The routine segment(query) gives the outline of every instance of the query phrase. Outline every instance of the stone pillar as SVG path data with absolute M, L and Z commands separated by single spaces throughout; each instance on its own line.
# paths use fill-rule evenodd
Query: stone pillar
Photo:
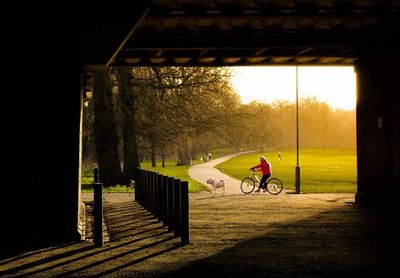
M 390 47 L 372 47 L 364 50 L 356 65 L 357 77 L 357 163 L 358 185 L 355 199 L 357 204 L 386 208 L 399 207 L 397 200 L 400 192 L 399 188 L 400 174 L 400 114 L 399 110 L 400 102 L 400 71 L 399 46 Z
M 33 236 L 32 240 L 45 243 L 64 242 L 79 240 L 80 236 L 78 232 L 80 187 L 80 155 L 82 103 L 80 91 L 80 75 L 79 66 L 75 71 L 72 67 L 70 73 L 60 73 L 56 72 L 47 75 L 49 79 L 44 88 L 36 94 L 35 99 L 30 108 L 31 147 L 29 158 L 29 166 L 31 171 L 30 200 L 25 215 L 28 219 L 31 235 L 26 236 Z
M 15 138 L 15 143 L 6 147 L 15 152 L 14 157 L 19 161 L 12 166 L 19 172 L 12 176 L 13 182 L 2 187 L 9 187 L 7 194 L 3 195 L 6 200 L 1 202 L 2 210 L 7 216 L 2 223 L 0 242 L 1 247 L 0 253 L 10 254 L 30 249 L 81 240 L 78 228 L 79 217 L 80 163 L 80 154 L 82 103 L 80 88 L 81 63 L 79 57 L 67 58 L 61 58 L 60 53 L 77 53 L 77 46 L 76 31 L 69 26 L 59 25 L 60 31 L 55 32 L 44 23 L 33 24 L 31 28 L 38 31 L 29 40 L 38 42 L 28 51 L 32 58 L 29 65 L 21 67 L 13 94 L 16 104 L 20 101 L 25 104 L 24 109 L 15 106 L 15 112 L 10 112 L 7 120 L 11 120 L 18 111 L 18 121 L 14 125 L 19 132 L 9 133 L 9 138 Z

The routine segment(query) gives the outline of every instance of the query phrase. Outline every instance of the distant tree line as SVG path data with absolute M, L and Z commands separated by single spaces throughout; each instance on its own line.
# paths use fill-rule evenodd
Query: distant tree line
M 153 168 L 160 159 L 163 167 L 167 158 L 176 160 L 176 165 L 184 165 L 188 157 L 195 159 L 215 148 L 229 148 L 233 151 L 244 149 L 291 148 L 296 146 L 295 127 L 295 104 L 282 101 L 271 105 L 259 103 L 241 104 L 239 97 L 230 85 L 230 72 L 228 68 L 202 67 L 137 67 L 133 68 L 117 68 L 105 71 L 96 71 L 94 81 L 94 98 L 84 110 L 83 129 L 83 163 L 97 163 L 100 169 L 101 179 L 105 185 L 126 184 L 135 179 L 134 170 L 143 160 L 150 160 Z M 314 98 L 300 100 L 300 142 L 302 147 L 332 147 L 355 148 L 355 111 L 335 110 Z
M 355 110 L 332 109 L 327 103 L 320 101 L 313 97 L 299 99 L 299 138 L 300 146 L 304 148 L 339 148 L 354 149 L 356 146 L 356 131 Z M 294 148 L 296 145 L 296 108 L 295 104 L 284 101 L 280 101 L 271 105 L 271 113 L 269 116 L 271 120 L 271 126 L 274 131 L 273 137 L 270 147 L 281 148 Z

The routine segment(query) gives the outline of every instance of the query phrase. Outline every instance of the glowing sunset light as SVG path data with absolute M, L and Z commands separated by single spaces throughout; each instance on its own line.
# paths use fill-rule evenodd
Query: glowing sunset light
M 295 102 L 295 95 L 296 87 L 295 74 L 296 68 L 293 66 L 267 66 L 263 67 L 232 67 L 233 74 L 231 82 L 236 91 L 240 96 L 243 103 L 247 103 L 254 101 L 269 103 L 279 100 L 287 100 L 291 102 Z M 325 102 L 333 108 L 349 110 L 354 109 L 356 104 L 356 75 L 352 66 L 308 66 L 299 66 L 299 98 L 314 96 L 320 101 Z

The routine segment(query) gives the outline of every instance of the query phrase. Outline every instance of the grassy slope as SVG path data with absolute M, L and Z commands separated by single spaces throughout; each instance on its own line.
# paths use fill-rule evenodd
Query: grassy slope
M 153 168 L 151 165 L 150 161 L 146 161 L 141 163 L 142 168 L 150 171 L 154 171 L 164 175 L 181 179 L 189 182 L 189 192 L 193 193 L 203 191 L 207 191 L 208 189 L 206 186 L 196 181 L 191 179 L 188 174 L 188 167 L 184 166 L 175 166 L 176 162 L 173 160 L 167 160 L 165 168 L 161 167 L 161 161 L 157 161 L 157 167 Z M 231 151 L 227 149 L 216 149 L 211 151 L 212 155 L 212 160 L 220 157 L 231 153 Z M 201 163 L 200 158 L 200 154 L 197 160 L 193 160 L 193 165 Z
M 164 168 L 161 167 L 161 163 L 159 160 L 157 163 L 158 166 L 155 168 L 151 167 L 150 162 L 142 162 L 141 168 L 147 170 L 157 172 L 164 175 L 181 179 L 189 182 L 189 192 L 198 192 L 207 190 L 207 187 L 191 179 L 188 174 L 188 167 L 184 166 L 175 166 L 175 162 L 171 161 L 166 161 L 166 167 Z M 81 179 L 82 187 L 82 192 L 84 193 L 93 192 L 93 185 L 92 187 L 93 179 L 93 175 L 92 170 L 88 172 L 84 172 Z M 122 193 L 133 192 L 133 188 L 125 186 L 118 185 L 111 187 L 104 187 L 104 192 L 111 193 Z
M 165 168 L 161 167 L 161 163 L 159 160 L 157 163 L 157 167 L 151 167 L 151 163 L 149 162 L 145 162 L 141 163 L 141 165 L 142 169 L 143 169 L 160 173 L 160 174 L 176 178 L 189 182 L 189 192 L 195 192 L 206 191 L 207 187 L 200 183 L 196 181 L 191 179 L 188 174 L 188 169 L 190 169 L 186 166 L 175 166 L 176 162 L 174 161 L 166 161 L 166 166 Z
M 153 168 L 149 160 L 141 163 L 141 168 L 147 170 L 157 172 L 164 175 L 177 178 L 189 182 L 189 192 L 194 193 L 194 192 L 207 191 L 208 188 L 200 183 L 193 180 L 189 178 L 188 171 L 188 167 L 184 166 L 175 166 L 176 162 L 172 160 L 167 160 L 165 168 L 161 167 L 161 161 L 157 161 L 157 167 Z M 81 179 L 82 187 L 82 192 L 84 193 L 93 192 L 93 169 L 88 169 L 90 170 L 83 171 Z M 104 192 L 111 193 L 116 192 L 120 193 L 129 192 L 133 192 L 133 188 L 125 186 L 118 185 L 111 187 L 104 187 Z M 231 151 L 227 149 L 216 149 L 212 151 L 212 160 L 225 155 L 231 153 Z M 193 160 L 193 164 L 198 164 L 202 162 L 199 160 Z
M 300 151 L 301 181 L 301 192 L 308 193 L 354 193 L 356 190 L 356 154 L 355 150 L 324 149 L 307 149 Z M 287 189 L 294 189 L 295 170 L 296 162 L 296 150 L 282 150 L 282 160 L 278 161 L 278 152 L 274 150 L 261 153 L 255 153 L 236 157 L 217 166 L 218 169 L 231 176 L 240 180 L 249 174 L 249 167 L 256 165 L 259 161 L 259 155 L 265 155 L 272 165 L 273 175 L 283 180 Z

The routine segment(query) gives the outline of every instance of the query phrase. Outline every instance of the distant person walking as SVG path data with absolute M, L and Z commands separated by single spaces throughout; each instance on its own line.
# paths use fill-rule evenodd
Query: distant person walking
M 251 170 L 256 171 L 261 171 L 263 175 L 260 181 L 259 188 L 254 192 L 260 192 L 260 190 L 264 185 L 267 180 L 271 175 L 272 174 L 271 165 L 264 156 L 260 156 L 260 164 L 257 165 L 250 168 Z M 267 191 L 265 190 L 267 189 L 263 189 L 263 192 Z
M 190 156 L 188 157 L 187 158 L 187 162 L 186 160 L 187 166 L 190 166 L 188 167 L 192 166 L 192 157 Z
M 278 152 L 278 160 L 281 161 L 282 160 L 282 156 L 281 152 Z

